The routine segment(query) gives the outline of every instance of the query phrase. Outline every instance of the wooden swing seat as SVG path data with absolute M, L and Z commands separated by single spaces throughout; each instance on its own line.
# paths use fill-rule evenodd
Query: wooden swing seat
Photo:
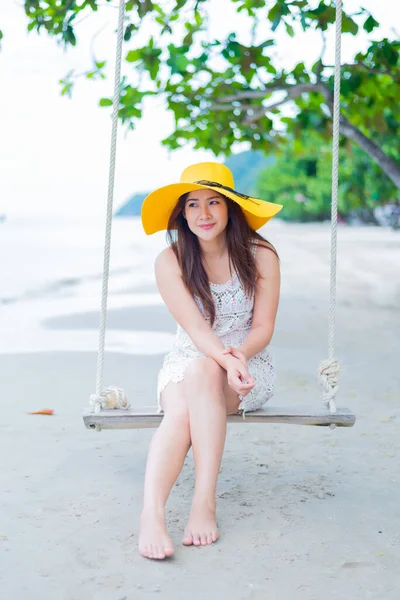
M 264 409 L 246 413 L 245 418 L 240 414 L 228 416 L 228 423 L 258 423 L 262 424 L 271 423 L 297 424 L 317 426 L 326 426 L 335 425 L 339 427 L 352 427 L 355 422 L 355 414 L 346 408 L 339 408 L 332 414 L 326 409 L 310 408 L 268 407 Z M 96 413 L 85 410 L 83 417 L 86 428 L 99 430 L 106 429 L 134 429 L 157 428 L 161 422 L 163 415 L 155 412 L 136 412 L 130 409 L 114 409 L 110 410 L 102 410 Z

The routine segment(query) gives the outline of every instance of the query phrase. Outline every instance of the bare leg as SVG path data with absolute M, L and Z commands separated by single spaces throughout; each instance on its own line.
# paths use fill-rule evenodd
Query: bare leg
M 167 532 L 165 520 L 165 505 L 171 490 L 181 470 L 191 443 L 190 438 L 189 415 L 183 393 L 183 383 L 170 383 L 164 391 L 162 397 L 162 405 L 164 412 L 163 419 L 151 442 L 147 462 L 144 489 L 144 504 L 141 519 L 141 525 L 139 539 L 139 550 L 142 555 L 149 558 L 162 559 L 173 554 L 173 544 Z
M 239 399 L 237 395 L 227 384 L 225 371 L 211 358 L 200 358 L 191 362 L 186 370 L 184 383 L 185 397 L 189 411 L 191 437 L 195 466 L 195 491 L 189 521 L 184 533 L 183 544 L 188 545 L 206 545 L 216 541 L 219 535 L 216 523 L 216 485 L 226 437 L 226 414 L 238 411 Z

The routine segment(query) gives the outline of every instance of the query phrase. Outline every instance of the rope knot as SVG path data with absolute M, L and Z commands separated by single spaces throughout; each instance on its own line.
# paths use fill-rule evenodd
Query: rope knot
M 331 413 L 336 413 L 336 406 L 335 399 L 338 389 L 338 382 L 340 369 L 340 365 L 336 359 L 327 359 L 322 361 L 319 366 L 318 376 L 319 382 L 323 389 L 323 401 L 326 407 L 329 408 Z
M 91 394 L 89 403 L 95 413 L 99 412 L 103 409 L 128 409 L 130 405 L 123 389 L 113 386 L 109 386 L 101 391 L 100 394 Z

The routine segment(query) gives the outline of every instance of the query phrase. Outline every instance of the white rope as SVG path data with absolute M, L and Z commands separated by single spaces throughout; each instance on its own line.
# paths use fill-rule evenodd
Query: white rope
M 336 29 L 335 52 L 334 93 L 333 119 L 332 170 L 332 192 L 331 215 L 331 261 L 330 284 L 328 340 L 328 359 L 321 362 L 319 369 L 319 380 L 324 390 L 323 401 L 332 414 L 336 412 L 335 396 L 338 390 L 339 364 L 335 358 L 336 298 L 336 274 L 337 252 L 337 217 L 339 149 L 340 105 L 341 47 L 342 11 L 342 0 L 336 0 Z
M 99 339 L 96 382 L 96 392 L 90 398 L 90 405 L 96 413 L 102 408 L 127 408 L 128 404 L 124 392 L 120 388 L 110 387 L 102 391 L 103 381 L 103 372 L 107 310 L 108 287 L 111 240 L 113 205 L 117 139 L 118 115 L 120 100 L 121 70 L 121 64 L 123 37 L 123 28 L 125 9 L 125 0 L 120 0 L 119 9 L 118 27 L 113 102 L 111 143 L 110 154 L 107 210 L 103 270 Z
M 90 397 L 90 405 L 95 413 L 99 412 L 103 409 L 125 409 L 129 407 L 129 404 L 123 389 L 113 386 L 109 386 L 103 390 L 98 394 L 92 394 Z

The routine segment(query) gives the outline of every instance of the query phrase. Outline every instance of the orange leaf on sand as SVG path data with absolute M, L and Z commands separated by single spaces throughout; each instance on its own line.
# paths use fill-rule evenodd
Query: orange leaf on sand
M 41 409 L 41 410 L 30 412 L 27 414 L 36 415 L 53 415 L 54 413 L 54 409 Z

